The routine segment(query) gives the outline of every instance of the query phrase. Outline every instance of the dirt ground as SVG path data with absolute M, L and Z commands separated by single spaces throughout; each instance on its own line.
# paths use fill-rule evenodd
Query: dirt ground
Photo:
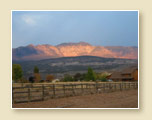
M 65 98 L 51 99 L 44 101 L 37 102 L 23 103 L 13 104 L 12 107 L 15 108 L 138 108 L 138 90 L 136 89 L 134 90 L 120 91 L 109 93 L 104 93 L 88 95 L 80 96 L 69 97 Z

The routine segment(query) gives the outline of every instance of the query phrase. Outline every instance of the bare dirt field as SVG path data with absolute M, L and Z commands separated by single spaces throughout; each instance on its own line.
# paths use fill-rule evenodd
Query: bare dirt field
M 23 103 L 13 104 L 12 107 L 15 108 L 138 108 L 138 90 L 136 89 L 132 90 L 120 91 L 115 92 L 107 93 L 104 93 L 88 95 L 79 96 L 69 97 L 64 98 L 50 99 L 45 101 L 35 102 Z

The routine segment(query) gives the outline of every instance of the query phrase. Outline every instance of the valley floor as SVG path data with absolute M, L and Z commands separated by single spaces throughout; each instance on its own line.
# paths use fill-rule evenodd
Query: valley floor
M 104 93 L 88 95 L 80 96 L 69 97 L 65 98 L 51 99 L 44 101 L 37 102 L 23 103 L 14 104 L 13 103 L 12 108 L 138 108 L 138 89 L 135 89 L 133 90 L 120 91 L 109 93 Z

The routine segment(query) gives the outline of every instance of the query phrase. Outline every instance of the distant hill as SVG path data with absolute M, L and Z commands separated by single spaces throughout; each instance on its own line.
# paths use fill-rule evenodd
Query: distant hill
M 94 68 L 93 69 L 94 71 L 99 72 L 104 71 L 108 71 L 121 70 L 122 68 L 138 64 L 138 60 L 134 59 L 128 59 L 110 58 L 105 58 L 93 56 L 79 56 L 77 57 L 69 57 L 55 58 L 42 60 L 36 61 L 13 61 L 13 64 L 16 63 L 21 65 L 23 69 L 24 75 L 26 78 L 33 74 L 33 70 L 34 66 L 38 66 L 39 69 L 43 79 L 45 79 L 45 76 L 48 74 L 52 74 L 59 78 L 63 76 L 64 74 L 69 73 L 67 74 L 83 73 L 87 71 L 88 67 Z
M 39 60 L 53 58 L 66 57 L 85 56 L 95 56 L 109 58 L 117 58 L 134 59 L 138 59 L 138 48 L 136 47 L 131 47 L 113 46 L 94 46 L 89 44 L 89 43 L 84 42 L 81 42 L 77 43 L 63 43 L 56 46 L 48 45 L 49 44 L 43 45 L 38 45 L 36 46 L 32 45 L 24 46 L 16 48 L 13 48 L 12 52 L 12 56 L 13 60 L 21 61 L 32 60 Z

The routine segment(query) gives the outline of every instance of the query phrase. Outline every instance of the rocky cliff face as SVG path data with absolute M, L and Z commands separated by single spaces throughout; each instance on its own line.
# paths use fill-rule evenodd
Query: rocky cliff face
M 33 46 L 35 45 L 30 45 L 23 47 L 14 48 L 12 51 L 12 54 L 13 60 L 39 60 L 51 58 L 66 57 L 84 56 L 88 55 L 89 56 L 94 56 L 110 58 L 117 58 L 134 59 L 138 59 L 138 48 L 136 47 L 130 47 L 114 46 L 110 46 L 106 47 L 102 46 L 93 46 L 87 43 L 83 42 L 78 42 L 80 43 L 63 43 L 59 45 L 55 46 L 49 45 L 41 45 Z

